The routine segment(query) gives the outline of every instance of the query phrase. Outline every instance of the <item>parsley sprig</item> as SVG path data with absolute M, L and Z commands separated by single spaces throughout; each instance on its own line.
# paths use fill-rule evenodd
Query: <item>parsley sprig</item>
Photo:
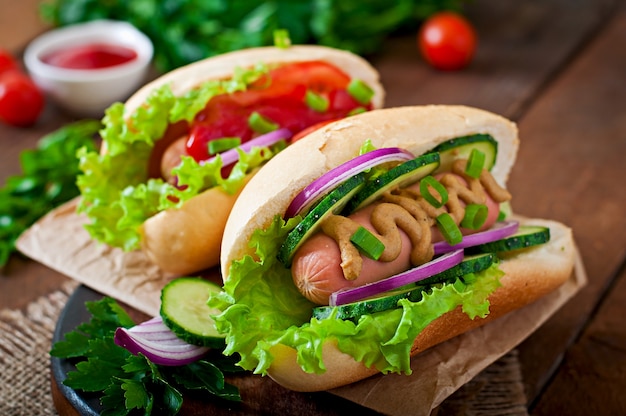
M 243 370 L 235 365 L 236 360 L 218 354 L 213 358 L 204 359 L 184 366 L 172 367 L 155 365 L 144 356 L 140 354 L 136 356 L 114 343 L 114 332 L 119 327 L 129 328 L 136 325 L 123 308 L 113 298 L 105 297 L 100 300 L 84 303 L 92 316 L 90 321 L 80 325 L 73 331 L 65 334 L 64 340 L 55 343 L 50 353 L 54 357 L 74 360 L 76 371 L 69 372 L 63 383 L 73 389 L 88 392 L 98 392 L 102 394 L 100 402 L 103 407 L 102 416 L 119 416 L 132 414 L 136 412 L 146 415 L 175 415 L 180 411 L 183 401 L 183 390 L 201 390 L 221 399 L 236 401 L 241 401 L 238 389 L 225 381 L 224 373 L 238 372 Z
M 81 148 L 95 150 L 94 136 L 102 126 L 99 120 L 87 119 L 68 124 L 40 139 L 36 148 L 23 150 L 20 154 L 21 173 L 8 178 L 0 191 L 0 267 L 4 266 L 15 249 L 15 242 L 21 233 L 47 212 L 78 195 L 79 191 L 76 185 L 76 178 L 79 173 L 77 151 Z

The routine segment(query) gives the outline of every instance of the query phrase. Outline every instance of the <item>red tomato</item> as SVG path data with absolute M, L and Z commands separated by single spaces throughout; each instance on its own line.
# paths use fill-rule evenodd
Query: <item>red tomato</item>
M 418 45 L 421 52 L 426 61 L 435 68 L 443 70 L 456 70 L 461 69 L 468 65 L 472 59 L 476 48 L 477 38 L 474 28 L 465 18 L 458 14 L 451 12 L 441 12 L 432 16 L 424 22 L 418 34 Z
M 0 74 L 0 120 L 12 125 L 23 127 L 34 124 L 44 107 L 44 97 L 42 93 L 32 80 L 26 75 L 16 70 L 10 70 Z
M 10 70 L 14 70 L 18 69 L 18 65 L 14 57 L 7 51 L 3 49 L 0 49 L 0 74 L 6 71 Z

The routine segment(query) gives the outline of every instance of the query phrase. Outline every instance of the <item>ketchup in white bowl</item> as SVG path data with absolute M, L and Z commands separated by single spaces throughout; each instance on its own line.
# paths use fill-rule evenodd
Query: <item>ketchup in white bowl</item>
M 102 69 L 124 64 L 136 59 L 138 55 L 134 49 L 125 46 L 108 43 L 101 43 L 99 42 L 67 47 L 49 52 L 41 56 L 41 61 L 49 65 L 70 69 Z
M 67 26 L 46 32 L 35 39 L 27 46 L 24 56 L 25 64 L 31 76 L 38 86 L 60 106 L 73 115 L 88 117 L 100 117 L 104 115 L 104 110 L 115 102 L 125 100 L 145 82 L 153 55 L 153 46 L 148 37 L 129 23 L 109 20 L 97 20 L 95 21 Z

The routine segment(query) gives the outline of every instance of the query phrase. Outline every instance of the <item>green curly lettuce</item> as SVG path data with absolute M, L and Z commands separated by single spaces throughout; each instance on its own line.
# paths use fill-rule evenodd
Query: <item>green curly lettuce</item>
M 361 317 L 357 322 L 331 317 L 319 320 L 312 317 L 313 304 L 300 294 L 292 281 L 290 272 L 276 258 L 275 254 L 287 234 L 300 221 L 297 217 L 285 222 L 278 216 L 266 231 L 257 230 L 249 243 L 256 252 L 256 259 L 248 255 L 232 264 L 222 293 L 212 296 L 208 303 L 223 312 L 214 317 L 218 330 L 226 334 L 226 355 L 237 353 L 241 356 L 239 366 L 259 374 L 265 374 L 272 363 L 271 347 L 281 344 L 294 348 L 297 352 L 297 361 L 304 371 L 311 373 L 325 372 L 321 349 L 325 341 L 335 338 L 339 349 L 369 367 L 373 366 L 383 373 L 393 372 L 410 374 L 410 350 L 417 335 L 436 318 L 460 306 L 470 318 L 485 317 L 489 312 L 488 296 L 500 285 L 500 278 L 504 273 L 495 265 L 466 279 L 427 289 L 419 302 L 400 300 L 398 308 Z
M 254 148 L 248 153 L 240 151 L 240 158 L 227 178 L 221 176 L 222 160 L 218 157 L 206 163 L 200 164 L 190 157 L 184 157 L 182 162 L 172 173 L 177 176 L 178 186 L 174 186 L 159 178 L 148 178 L 148 161 L 156 141 L 162 137 L 170 124 L 182 121 L 191 122 L 214 95 L 244 90 L 268 70 L 261 64 L 253 69 L 237 69 L 230 80 L 209 81 L 181 96 L 175 96 L 168 85 L 155 89 L 143 104 L 126 119 L 124 103 L 116 103 L 107 109 L 102 121 L 104 126 L 100 132 L 106 152 L 102 154 L 95 149 L 83 148 L 78 151 L 80 174 L 76 181 L 82 197 L 77 211 L 86 214 L 90 221 L 85 227 L 94 239 L 128 251 L 140 248 L 140 227 L 143 222 L 160 211 L 179 207 L 187 200 L 210 188 L 220 187 L 229 194 L 234 194 L 243 186 L 246 175 L 272 157 L 284 144 L 266 148 Z

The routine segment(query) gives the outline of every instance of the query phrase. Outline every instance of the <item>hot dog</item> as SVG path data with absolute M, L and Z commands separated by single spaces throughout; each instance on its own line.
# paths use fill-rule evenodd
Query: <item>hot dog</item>
M 78 180 L 82 195 L 79 210 L 90 218 L 86 228 L 96 240 L 127 250 L 141 249 L 162 269 L 173 274 L 185 274 L 203 270 L 218 264 L 222 231 L 231 207 L 240 190 L 257 169 L 301 131 L 317 124 L 381 106 L 384 94 L 376 72 L 364 59 L 347 52 L 319 46 L 293 46 L 285 48 L 266 47 L 243 50 L 207 59 L 170 72 L 143 87 L 123 104 L 117 102 L 105 112 L 101 153 L 84 152 L 80 155 L 82 173 Z M 270 135 L 273 141 L 263 141 L 239 154 L 232 147 L 249 145 Z M 235 156 L 231 163 L 223 151 Z
M 223 311 L 215 319 L 217 329 L 227 334 L 226 354 L 240 353 L 242 367 L 267 375 L 287 388 L 303 391 L 324 390 L 348 384 L 380 372 L 410 373 L 410 358 L 428 348 L 527 305 L 559 287 L 572 275 L 575 251 L 571 230 L 557 221 L 520 219 L 511 213 L 506 181 L 515 160 L 519 141 L 515 124 L 493 113 L 461 106 L 419 106 L 377 110 L 330 124 L 299 141 L 267 163 L 245 187 L 229 215 L 223 239 L 221 264 L 225 294 L 212 296 L 209 303 Z M 327 180 L 326 174 L 354 173 L 354 160 L 391 148 L 409 152 L 413 160 L 436 160 L 435 167 L 423 163 L 420 182 L 430 175 L 429 186 L 447 175 L 462 182 L 458 191 L 422 191 L 416 183 L 402 178 L 370 199 L 359 196 L 371 184 L 405 163 L 383 165 L 382 173 L 376 172 L 379 166 L 366 166 L 366 180 L 360 183 L 361 171 L 346 179 L 298 215 L 292 206 L 306 206 L 300 196 Z M 388 234 L 400 235 L 402 249 L 394 260 L 376 261 L 366 258 L 374 252 L 356 243 L 352 229 L 362 226 L 385 245 L 384 230 L 370 225 L 372 207 L 393 203 L 394 199 L 411 196 L 412 202 L 401 206 L 415 219 L 426 218 L 417 237 L 411 237 L 402 224 Z M 495 243 L 469 243 L 498 233 L 510 226 L 526 227 L 532 224 L 547 229 L 550 238 L 528 248 L 512 245 L 515 236 L 497 238 Z M 491 164 L 482 164 L 478 175 L 467 167 L 472 158 L 453 144 L 486 135 L 498 145 Z M 341 246 L 326 228 L 328 221 L 364 218 L 349 222 L 349 243 L 356 247 L 362 264 L 355 276 L 348 277 L 345 270 L 354 259 L 341 258 Z M 325 266 L 332 270 L 332 282 L 340 282 L 318 298 L 298 289 L 299 278 L 311 283 L 311 271 L 320 273 Z M 484 218 L 475 223 L 459 221 L 457 209 L 441 203 L 445 192 L 449 200 L 458 192 L 461 209 L 467 213 L 471 204 L 484 205 Z M 487 255 L 495 260 L 482 269 L 474 268 L 451 274 L 457 266 L 422 276 L 424 270 L 434 270 L 458 255 L 462 265 Z M 479 192 L 477 180 L 489 196 L 473 202 L 460 196 L 469 188 Z M 341 303 L 347 294 L 354 295 L 353 282 L 361 296 L 371 296 L 370 289 L 377 288 L 376 297 Z M 422 235 L 427 238 L 422 255 L 411 258 L 411 250 L 422 243 Z M 314 257 L 313 264 L 294 271 L 307 255 Z M 505 207 L 506 217 L 495 222 L 496 206 Z M 308 221 L 322 221 L 309 234 Z M 355 193 L 343 192 L 356 182 Z M 458 241 L 454 226 L 465 235 Z M 401 285 L 379 290 L 390 282 Z M 481 247 L 480 255 L 470 251 Z M 309 219 L 319 214 L 320 220 Z

